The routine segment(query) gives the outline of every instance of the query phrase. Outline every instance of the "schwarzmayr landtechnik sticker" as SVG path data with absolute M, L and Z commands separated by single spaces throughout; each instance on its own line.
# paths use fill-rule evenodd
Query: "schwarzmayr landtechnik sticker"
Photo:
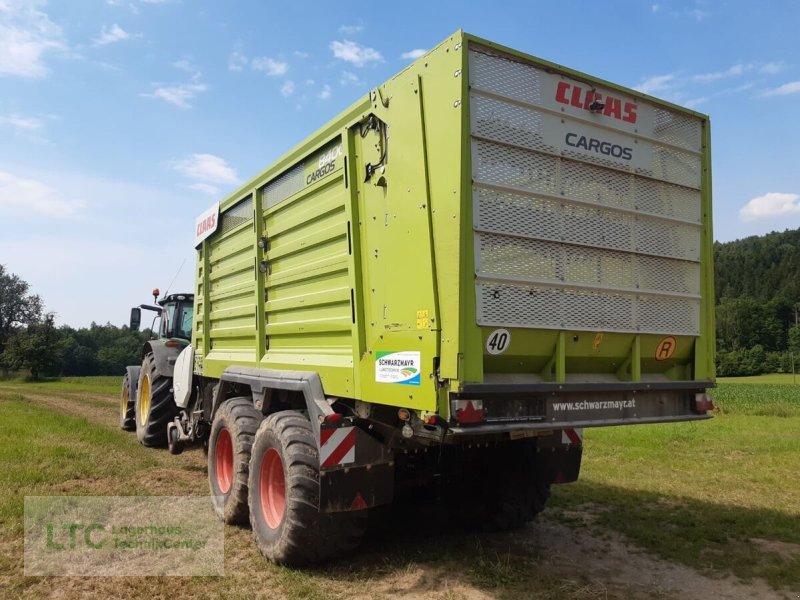
M 419 386 L 421 381 L 420 374 L 421 363 L 420 352 L 408 351 L 400 352 L 377 352 L 375 367 L 375 381 L 379 383 L 389 383 Z

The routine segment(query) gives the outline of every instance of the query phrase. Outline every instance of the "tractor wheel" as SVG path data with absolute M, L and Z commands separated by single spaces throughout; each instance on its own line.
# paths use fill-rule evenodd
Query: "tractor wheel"
M 148 353 L 144 359 L 141 369 L 135 403 L 136 430 L 137 438 L 143 445 L 151 447 L 162 447 L 167 446 L 167 426 L 178 413 L 171 390 L 173 379 L 157 374 L 153 353 Z
M 135 408 L 135 401 L 140 371 L 140 366 L 128 366 L 122 382 L 120 402 L 120 428 L 126 431 L 135 431 L 136 427 Z
M 209 437 L 208 453 L 208 473 L 211 497 L 216 512 L 226 524 L 243 524 L 248 522 L 248 476 L 251 451 L 255 434 L 262 419 L 262 414 L 256 410 L 250 398 L 240 397 L 225 401 L 215 414 Z
M 304 415 L 296 411 L 283 411 L 271 415 L 262 422 L 256 434 L 252 452 L 249 480 L 250 521 L 259 549 L 266 558 L 279 564 L 297 566 L 341 556 L 357 547 L 365 533 L 367 521 L 367 510 L 336 513 L 319 513 L 319 462 L 317 444 L 310 422 Z

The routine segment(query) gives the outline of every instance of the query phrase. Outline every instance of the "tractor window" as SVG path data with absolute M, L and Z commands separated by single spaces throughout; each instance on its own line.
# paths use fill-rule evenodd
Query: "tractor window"
M 161 336 L 167 338 L 172 337 L 174 328 L 176 306 L 173 304 L 168 304 L 163 307 L 161 327 Z
M 178 329 L 175 336 L 189 340 L 190 340 L 192 336 L 193 314 L 193 305 L 186 305 L 182 307 L 180 321 L 178 324 Z

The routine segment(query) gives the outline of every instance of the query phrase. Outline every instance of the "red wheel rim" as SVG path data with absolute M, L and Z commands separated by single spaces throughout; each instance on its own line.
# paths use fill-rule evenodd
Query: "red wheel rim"
M 281 457 L 277 450 L 269 447 L 265 453 L 260 468 L 260 497 L 262 513 L 267 525 L 272 529 L 277 529 L 283 518 L 285 510 L 285 479 Z
M 227 428 L 222 428 L 219 432 L 215 448 L 215 466 L 217 487 L 223 494 L 227 494 L 231 487 L 233 478 L 233 449 L 231 436 Z

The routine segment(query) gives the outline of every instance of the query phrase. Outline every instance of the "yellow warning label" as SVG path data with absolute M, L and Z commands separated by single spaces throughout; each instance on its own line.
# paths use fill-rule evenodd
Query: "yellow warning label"
M 602 343 L 604 335 L 602 332 L 596 334 L 593 345 L 593 350 L 599 350 L 600 346 Z
M 417 318 L 417 329 L 427 329 L 429 325 L 429 310 L 417 310 L 416 314 Z
M 666 360 L 672 357 L 677 347 L 677 341 L 672 335 L 661 340 L 656 348 L 655 355 L 655 359 L 658 361 Z

